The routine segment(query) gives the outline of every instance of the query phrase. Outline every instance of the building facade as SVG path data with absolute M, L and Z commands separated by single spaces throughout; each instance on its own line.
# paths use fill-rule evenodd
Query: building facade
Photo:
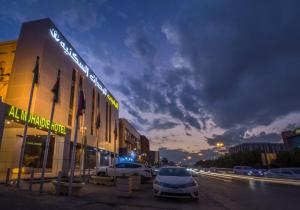
M 25 153 L 23 165 L 26 167 L 41 168 L 43 157 L 53 97 L 52 89 L 56 81 L 58 69 L 61 69 L 61 77 L 59 99 L 55 109 L 49 153 L 47 167 L 47 171 L 56 174 L 60 171 L 68 172 L 69 168 L 71 149 L 74 139 L 74 131 L 79 92 L 79 88 L 82 87 L 86 101 L 86 107 L 84 115 L 79 119 L 78 142 L 76 153 L 76 169 L 90 168 L 111 162 L 111 157 L 118 152 L 118 141 L 117 136 L 119 108 L 118 102 L 106 88 L 96 75 L 75 50 L 49 18 L 23 24 L 19 35 L 18 40 L 0 43 L 0 94 L 1 98 L 0 123 L 0 173 L 9 168 L 17 168 L 20 155 L 21 144 L 33 75 L 33 69 L 35 65 L 37 56 L 39 56 L 39 82 L 34 89 L 31 111 L 29 118 L 29 126 L 25 149 Z
M 262 143 L 258 142 L 260 143 L 243 143 L 229 148 L 229 153 L 232 154 L 241 152 L 245 152 L 258 151 L 264 153 L 277 153 L 285 150 L 284 144 L 280 143 Z
M 299 128 L 292 131 L 285 131 L 281 133 L 282 138 L 285 146 L 287 150 L 291 150 L 295 148 L 300 148 L 300 128 Z
M 141 152 L 141 154 L 148 154 L 150 150 L 150 147 L 149 140 L 146 136 L 142 135 L 140 135 Z
M 128 156 L 132 155 L 136 156 L 133 158 L 137 158 L 141 153 L 140 135 L 133 125 L 128 122 L 129 121 L 123 118 L 120 118 L 119 121 L 119 152 L 120 156 Z
M 140 136 L 141 152 L 141 161 L 144 162 L 148 162 L 148 158 L 150 149 L 149 139 L 146 136 L 142 135 Z
M 160 156 L 159 151 L 151 151 L 150 149 L 149 153 L 148 158 L 149 163 L 153 165 L 159 165 L 160 163 Z

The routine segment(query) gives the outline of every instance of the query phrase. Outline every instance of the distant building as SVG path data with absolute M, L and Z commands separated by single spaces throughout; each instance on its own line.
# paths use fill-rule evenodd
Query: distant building
M 141 152 L 140 159 L 141 162 L 148 162 L 148 157 L 150 149 L 149 143 L 149 139 L 146 136 L 142 135 L 140 137 Z
M 140 135 L 133 125 L 129 123 L 126 119 L 122 118 L 120 119 L 119 120 L 119 152 L 120 156 L 127 156 L 131 154 L 133 152 L 137 155 L 141 154 Z
M 243 143 L 229 148 L 229 153 L 232 154 L 243 152 L 258 151 L 264 153 L 277 153 L 285 150 L 285 147 L 283 143 L 262 143 L 258 142 L 256 143 Z
M 287 150 L 290 150 L 296 148 L 300 148 L 300 128 L 299 128 L 292 131 L 285 131 L 281 133 L 282 138 L 285 146 Z
M 160 161 L 160 156 L 159 151 L 149 151 L 148 159 L 149 163 L 154 164 L 158 164 Z
M 148 154 L 150 150 L 149 141 L 149 140 L 146 136 L 142 135 L 140 137 L 141 150 L 141 154 Z

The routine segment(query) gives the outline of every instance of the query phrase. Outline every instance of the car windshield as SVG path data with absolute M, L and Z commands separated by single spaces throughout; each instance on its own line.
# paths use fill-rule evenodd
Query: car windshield
M 160 168 L 159 175 L 160 176 L 191 176 L 186 169 L 182 168 L 162 168 L 161 170 Z

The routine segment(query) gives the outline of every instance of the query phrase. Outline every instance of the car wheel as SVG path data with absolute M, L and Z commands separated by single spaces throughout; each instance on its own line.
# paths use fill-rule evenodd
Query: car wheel
M 143 185 L 146 181 L 146 177 L 145 176 L 141 176 L 141 182 Z
M 99 172 L 98 171 L 97 176 L 106 176 L 106 173 L 104 172 Z
M 199 201 L 199 197 L 196 197 L 194 198 L 191 199 L 196 202 Z

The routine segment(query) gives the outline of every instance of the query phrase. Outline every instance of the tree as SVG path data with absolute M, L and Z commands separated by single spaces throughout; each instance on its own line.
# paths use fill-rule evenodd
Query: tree
M 167 158 L 163 157 L 165 158 L 162 158 L 161 163 L 164 165 L 168 164 L 168 162 L 169 162 Z

